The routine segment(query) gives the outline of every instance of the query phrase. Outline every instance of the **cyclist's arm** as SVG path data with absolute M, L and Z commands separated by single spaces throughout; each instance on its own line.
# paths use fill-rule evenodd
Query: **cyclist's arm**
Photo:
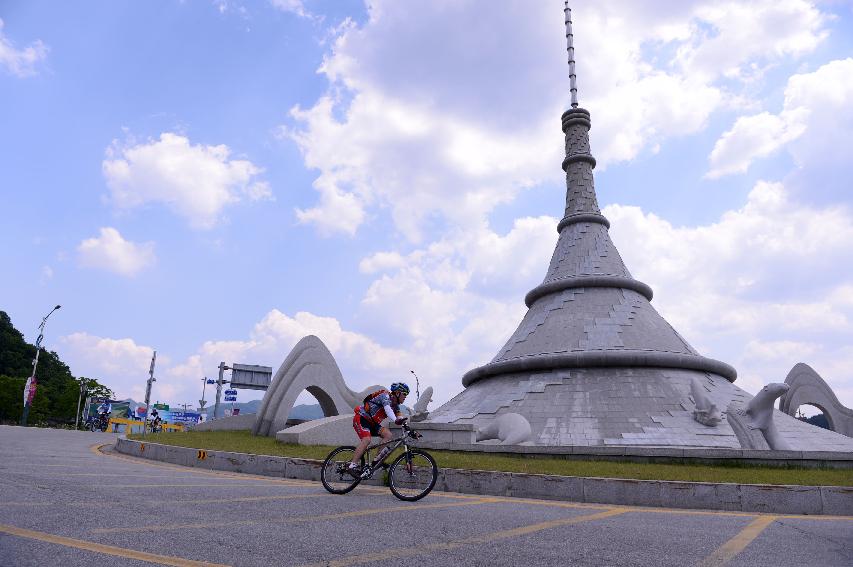
M 384 405 L 384 410 L 386 415 L 390 420 L 389 426 L 397 421 L 397 420 L 406 417 L 401 413 L 397 414 L 393 409 L 391 405 Z
M 385 414 L 392 422 L 397 418 L 397 414 L 394 411 L 390 404 L 387 404 L 383 406 Z

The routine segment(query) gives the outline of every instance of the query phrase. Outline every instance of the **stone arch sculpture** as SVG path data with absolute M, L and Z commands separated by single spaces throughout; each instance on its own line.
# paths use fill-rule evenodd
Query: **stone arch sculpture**
M 285 429 L 287 419 L 297 398 L 303 390 L 307 390 L 318 400 L 325 417 L 348 414 L 357 406 L 368 393 L 382 386 L 372 386 L 361 392 L 352 391 L 346 385 L 340 370 L 332 354 L 320 339 L 312 334 L 301 339 L 288 355 L 276 373 L 264 397 L 252 431 L 254 435 L 274 436 L 278 431 Z
M 828 421 L 830 430 L 853 438 L 853 410 L 844 406 L 840 403 L 829 385 L 809 366 L 803 363 L 797 363 L 787 375 L 785 382 L 789 387 L 788 392 L 780 399 L 779 410 L 793 417 L 799 406 L 806 404 L 815 406 L 822 410 Z

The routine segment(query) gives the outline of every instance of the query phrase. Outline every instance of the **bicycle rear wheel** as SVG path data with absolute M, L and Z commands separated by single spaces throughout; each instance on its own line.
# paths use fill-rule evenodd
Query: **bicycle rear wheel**
M 355 488 L 361 481 L 360 477 L 353 477 L 348 470 L 349 465 L 355 452 L 355 447 L 351 446 L 343 446 L 335 449 L 328 455 L 324 461 L 321 471 L 321 480 L 324 487 L 330 492 L 334 494 L 344 494 Z M 365 462 L 363 455 L 360 459 L 359 473 L 364 468 Z
M 397 498 L 407 501 L 416 501 L 427 495 L 433 488 L 437 480 L 438 470 L 435 460 L 427 452 L 417 449 L 412 449 L 397 457 L 389 469 L 389 486 L 391 491 Z

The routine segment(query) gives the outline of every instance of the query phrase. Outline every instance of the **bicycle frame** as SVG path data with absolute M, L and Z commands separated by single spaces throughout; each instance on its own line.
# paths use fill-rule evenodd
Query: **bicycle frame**
M 365 451 L 365 459 L 370 467 L 376 467 L 384 463 L 387 458 L 393 454 L 393 452 L 401 446 L 404 446 L 404 451 L 407 452 L 409 451 L 408 443 L 406 441 L 409 436 L 410 429 L 404 428 L 403 432 L 400 436 L 384 442 L 369 446 Z M 370 458 L 371 451 L 378 455 L 380 448 L 393 444 L 391 448 L 381 461 L 374 463 L 375 456 Z

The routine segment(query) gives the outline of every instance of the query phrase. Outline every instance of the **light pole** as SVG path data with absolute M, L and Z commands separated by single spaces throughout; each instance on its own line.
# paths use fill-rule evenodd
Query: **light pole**
M 85 391 L 87 390 L 87 384 L 86 386 L 87 379 L 82 377 L 80 379 L 80 385 L 79 392 L 78 403 L 75 421 L 75 430 L 77 430 L 79 422 L 81 401 Z
M 61 308 L 61 305 L 57 305 L 43 318 L 39 328 L 39 335 L 36 342 L 36 355 L 34 360 L 32 373 L 25 384 L 24 395 L 24 407 L 21 422 L 21 426 L 27 427 L 28 412 L 34 397 L 37 383 L 36 376 L 37 366 L 43 338 L 43 333 L 46 322 L 49 316 L 55 311 Z
M 145 417 L 143 420 L 142 435 L 144 438 L 146 427 L 147 427 L 146 423 L 151 414 L 150 398 L 152 383 L 156 381 L 154 377 L 154 371 L 156 360 L 156 349 L 153 353 L 149 371 L 149 377 L 146 384 L 145 401 L 146 412 Z
M 209 383 L 213 383 L 213 380 L 208 380 L 206 376 L 202 378 L 203 386 L 203 391 L 201 400 L 199 400 L 199 413 L 203 413 L 205 404 L 206 403 L 205 399 L 205 395 L 206 385 Z
M 218 415 L 220 402 L 222 385 L 228 383 L 227 381 L 224 381 L 224 371 L 231 369 L 222 361 L 219 366 L 219 372 L 218 379 L 216 384 L 217 386 L 216 399 L 214 409 L 214 414 L 213 419 L 217 419 Z

